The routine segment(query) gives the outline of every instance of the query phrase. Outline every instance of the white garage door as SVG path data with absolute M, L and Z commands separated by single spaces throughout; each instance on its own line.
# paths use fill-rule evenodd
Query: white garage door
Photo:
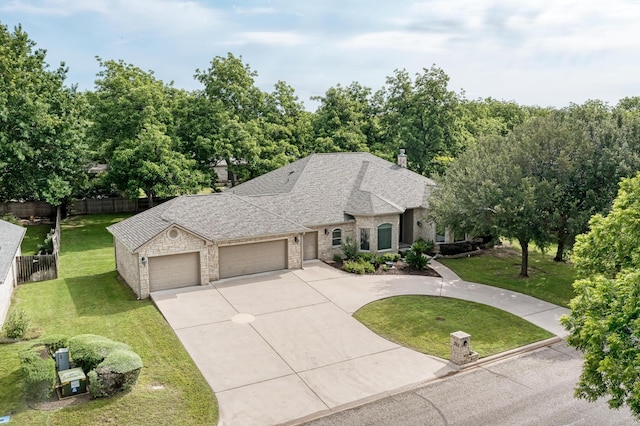
M 200 285 L 200 256 L 199 252 L 154 257 L 150 257 L 148 261 L 150 286 L 150 291 L 154 291 L 196 285 Z
M 227 278 L 237 276 L 269 271 L 279 270 L 287 268 L 287 239 L 280 240 L 223 247 L 219 247 L 219 266 L 220 278 Z
M 318 241 L 318 232 L 312 232 L 304 234 L 303 239 L 304 239 L 303 246 L 303 254 L 304 252 L 303 258 L 304 260 L 317 259 L 318 257 L 317 251 Z

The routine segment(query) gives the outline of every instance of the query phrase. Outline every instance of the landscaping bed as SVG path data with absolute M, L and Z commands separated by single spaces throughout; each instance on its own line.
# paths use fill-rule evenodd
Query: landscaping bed
M 386 264 L 379 265 L 375 270 L 374 274 L 379 275 L 417 275 L 435 277 L 440 277 L 440 275 L 434 270 L 428 266 L 423 269 L 417 269 L 406 263 L 404 260 L 401 259 L 396 262 L 392 262 L 391 265 Z M 326 261 L 326 263 L 337 269 L 343 270 L 344 260 L 338 261 Z

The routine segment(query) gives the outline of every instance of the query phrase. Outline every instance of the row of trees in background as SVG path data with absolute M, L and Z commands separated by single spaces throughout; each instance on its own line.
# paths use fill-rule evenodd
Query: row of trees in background
M 149 199 L 199 191 L 204 187 L 214 187 L 217 178 L 212 166 L 224 160 L 230 172 L 241 180 L 250 179 L 314 152 L 368 151 L 392 161 L 400 148 L 406 149 L 411 170 L 437 179 L 441 185 L 440 197 L 433 201 L 435 220 L 457 230 L 477 234 L 489 233 L 518 239 L 523 248 L 522 276 L 527 274 L 526 251 L 531 241 L 543 247 L 554 241 L 558 244 L 557 260 L 562 260 L 565 246 L 571 246 L 575 235 L 585 231 L 589 217 L 610 208 L 619 180 L 640 168 L 640 98 L 623 98 L 615 108 L 595 100 L 561 109 L 530 107 L 493 99 L 470 100 L 449 89 L 446 72 L 434 66 L 412 77 L 406 70 L 396 70 L 377 92 L 356 82 L 348 86 L 337 85 L 314 99 L 319 105 L 314 113 L 307 111 L 292 87 L 281 81 L 268 93 L 255 86 L 256 72 L 232 53 L 214 58 L 206 70 L 196 70 L 194 78 L 202 84 L 201 90 L 187 91 L 161 81 L 150 72 L 120 61 L 97 59 L 100 67 L 93 91 L 80 92 L 65 85 L 66 67 L 51 70 L 45 62 L 45 52 L 37 49 L 20 27 L 12 33 L 0 26 L 0 94 L 0 199 L 45 200 L 56 205 L 69 197 L 104 196 L 122 192 L 135 199 L 143 192 Z M 88 165 L 106 162 L 109 170 L 97 179 L 88 179 Z

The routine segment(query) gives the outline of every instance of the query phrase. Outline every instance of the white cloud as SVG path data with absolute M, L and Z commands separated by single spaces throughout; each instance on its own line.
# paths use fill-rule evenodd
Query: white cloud
M 0 6 L 0 11 L 13 13 L 17 13 L 41 15 L 66 16 L 70 16 L 77 13 L 86 12 L 106 13 L 109 8 L 108 3 L 104 0 L 93 0 L 89 1 L 79 0 L 46 0 L 34 3 L 17 0 L 11 0 Z
M 230 40 L 228 44 L 254 44 L 289 47 L 302 45 L 308 43 L 309 37 L 299 33 L 283 31 L 261 31 L 259 32 L 242 32 L 234 36 L 234 40 Z
M 446 34 L 433 34 L 403 31 L 382 31 L 362 34 L 360 34 L 337 43 L 341 47 L 349 49 L 362 50 L 362 49 L 375 50 L 384 50 L 388 49 L 419 52 L 439 51 L 444 49 L 450 36 Z

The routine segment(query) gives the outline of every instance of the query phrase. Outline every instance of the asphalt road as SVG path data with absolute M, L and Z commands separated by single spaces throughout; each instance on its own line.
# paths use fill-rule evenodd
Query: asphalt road
M 573 398 L 573 389 L 578 379 L 581 368 L 580 353 L 561 342 L 532 352 L 478 367 L 453 376 L 432 382 L 423 387 L 305 423 L 309 426 L 351 425 L 428 425 L 432 426 L 475 425 L 627 425 L 640 424 L 633 419 L 628 410 L 611 410 L 604 399 L 591 403 Z

